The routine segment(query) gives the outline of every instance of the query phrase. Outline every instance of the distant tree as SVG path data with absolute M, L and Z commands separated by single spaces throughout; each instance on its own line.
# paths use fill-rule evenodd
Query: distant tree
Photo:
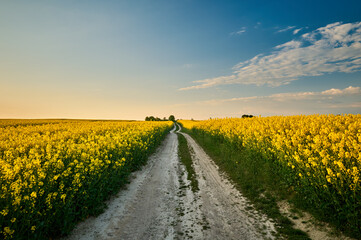
M 166 117 L 161 118 L 152 116 L 147 116 L 145 117 L 145 121 L 169 121 L 167 120 L 172 121 L 176 121 L 175 117 L 173 116 L 175 115 L 171 115 L 168 120 Z
M 172 121 L 175 122 L 175 118 L 174 115 L 170 115 L 168 119 L 170 120 L 168 121 Z
M 253 118 L 255 116 L 251 115 L 247 115 L 245 114 L 241 116 L 243 117 L 241 118 Z

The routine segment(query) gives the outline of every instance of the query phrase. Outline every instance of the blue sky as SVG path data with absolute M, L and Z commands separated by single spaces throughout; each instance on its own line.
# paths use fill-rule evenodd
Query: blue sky
M 361 113 L 361 3 L 357 1 L 300 1 L 201 1 L 189 0 L 135 1 L 30 1 L 4 1 L 0 3 L 0 52 L 0 118 L 86 118 L 109 119 L 142 119 L 150 115 L 162 117 L 173 114 L 178 118 L 206 119 L 210 117 L 238 117 L 244 114 L 268 116 L 275 115 Z

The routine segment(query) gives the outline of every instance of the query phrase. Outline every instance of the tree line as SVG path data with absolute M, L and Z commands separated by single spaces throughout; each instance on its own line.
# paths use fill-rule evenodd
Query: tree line
M 162 118 L 162 119 L 158 117 L 150 116 L 145 117 L 145 121 L 171 121 L 175 122 L 176 121 L 174 115 L 170 115 L 168 119 L 166 117 Z

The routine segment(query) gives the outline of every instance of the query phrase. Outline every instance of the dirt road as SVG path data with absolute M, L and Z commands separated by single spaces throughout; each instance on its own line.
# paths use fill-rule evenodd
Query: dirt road
M 185 239 L 273 239 L 272 233 L 275 229 L 273 223 L 263 215 L 254 210 L 250 204 L 219 171 L 217 167 L 197 143 L 188 135 L 183 133 L 187 140 L 190 148 L 199 185 L 199 191 L 193 192 L 187 179 L 187 173 L 184 166 L 180 162 L 177 154 L 178 146 L 177 135 L 173 129 L 156 152 L 150 158 L 146 166 L 140 171 L 134 173 L 133 178 L 127 188 L 109 201 L 107 210 L 96 218 L 90 218 L 81 223 L 77 227 L 67 239 Z

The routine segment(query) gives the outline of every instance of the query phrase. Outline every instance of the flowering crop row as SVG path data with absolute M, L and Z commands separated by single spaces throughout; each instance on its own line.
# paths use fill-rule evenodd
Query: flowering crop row
M 195 134 L 207 134 L 217 139 L 221 139 L 240 149 L 247 148 L 261 153 L 267 161 L 271 161 L 289 187 L 303 196 L 305 201 L 328 214 L 329 218 L 333 217 L 338 224 L 355 231 L 355 235 L 360 234 L 361 220 L 361 115 L 313 115 L 309 116 L 289 116 L 245 118 L 240 119 L 230 118 L 201 121 L 180 121 L 185 128 L 192 129 Z
M 161 141 L 172 125 L 172 122 L 137 122 L 57 120 L 0 120 L 0 238 L 31 239 L 45 239 L 55 235 L 67 233 L 74 227 L 75 223 L 91 214 L 97 214 L 110 194 L 119 189 L 120 184 L 126 182 L 126 176 L 144 162 L 150 154 Z

